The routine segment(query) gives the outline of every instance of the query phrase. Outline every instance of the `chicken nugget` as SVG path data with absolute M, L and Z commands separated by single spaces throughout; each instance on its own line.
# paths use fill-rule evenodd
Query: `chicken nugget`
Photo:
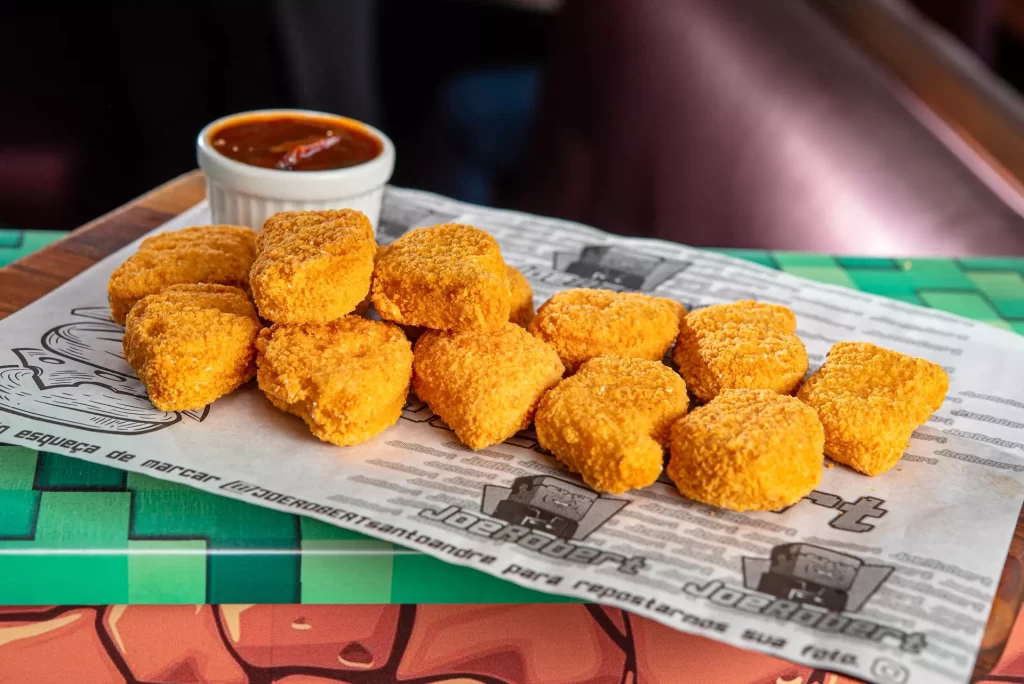
M 535 428 L 540 445 L 551 452 L 573 472 L 579 472 L 586 483 L 598 491 L 618 493 L 652 484 L 660 474 L 672 424 L 687 411 L 689 403 L 685 382 L 678 374 L 658 361 L 617 356 L 602 356 L 587 361 L 580 366 L 576 374 L 564 380 L 546 394 L 539 404 L 535 418 Z
M 411 380 L 413 356 L 411 346 L 398 326 L 351 315 L 326 323 L 276 324 L 261 332 L 257 341 L 257 379 L 260 388 L 275 407 L 303 418 L 315 436 L 324 441 L 343 446 L 364 442 L 397 422 L 406 400 Z
M 354 313 L 362 316 L 366 316 L 369 310 L 371 303 L 371 292 L 368 290 L 363 300 L 355 308 Z M 387 245 L 377 245 L 376 252 L 374 259 L 374 265 L 387 250 Z M 403 327 L 403 329 L 410 341 L 415 341 L 416 338 L 409 334 L 409 330 Z
M 540 398 L 561 380 L 564 368 L 553 348 L 513 323 L 507 322 L 498 330 L 449 332 L 429 330 L 420 337 L 414 349 L 413 389 L 422 400 L 453 429 L 460 440 L 469 447 L 477 449 L 500 443 L 529 426 Z
M 250 380 L 255 373 L 256 339 L 261 327 L 256 311 L 245 292 L 237 287 L 213 284 L 182 284 L 168 287 L 139 301 L 128 313 L 122 342 L 125 359 L 137 373 L 155 407 L 164 411 L 179 411 L 200 409 Z
M 253 296 L 261 316 L 271 321 L 283 323 L 321 323 L 337 319 L 355 310 L 368 293 L 376 248 L 371 225 L 365 214 L 354 210 L 286 212 L 273 215 L 267 221 L 257 241 L 257 255 L 250 274 Z
M 554 345 L 569 374 L 575 373 L 582 363 L 599 356 L 614 355 L 660 361 L 671 346 L 679 330 L 679 321 L 686 311 L 681 304 L 673 300 L 636 293 L 621 293 L 608 290 L 579 288 L 560 291 L 541 305 L 529 327 L 530 333 Z
M 367 233 L 369 237 L 374 238 L 372 226 L 369 221 L 364 222 L 357 220 L 352 222 L 352 213 L 360 213 L 350 209 L 341 209 L 337 210 L 299 211 L 279 212 L 270 216 L 264 223 L 261 230 L 256 237 L 256 245 L 257 251 L 261 251 L 281 242 L 290 239 L 299 230 L 307 228 L 314 228 L 326 222 L 340 220 L 352 223 L 357 228 Z M 387 250 L 381 245 L 378 249 L 378 256 L 381 249 Z
M 526 277 L 517 269 L 511 266 L 507 266 L 507 270 L 511 299 L 510 321 L 526 329 L 532 321 L 535 315 L 532 289 Z
M 806 347 L 795 334 L 796 318 L 792 311 L 783 306 L 749 301 L 739 301 L 734 303 L 715 305 L 692 311 L 683 318 L 673 357 L 690 390 L 699 401 L 708 402 L 724 389 L 767 389 L 784 394 L 792 394 L 806 373 L 808 365 Z
M 526 328 L 534 315 L 532 289 L 522 274 L 515 267 L 507 266 L 511 293 L 512 303 L 509 321 Z M 415 342 L 428 329 L 422 326 L 400 325 L 410 341 Z
M 704 406 L 695 409 L 672 425 L 668 474 L 686 498 L 735 511 L 772 511 L 794 504 L 813 490 L 822 477 L 824 435 L 822 426 L 815 412 L 795 398 L 768 390 L 754 389 L 725 389 Z
M 878 475 L 888 470 L 897 463 L 907 446 L 912 432 L 942 405 L 949 387 L 949 375 L 937 364 L 868 343 L 840 342 L 831 348 L 822 367 L 807 380 L 796 396 L 815 410 L 824 428 L 826 455 L 867 475 Z
M 372 299 L 375 308 L 383 319 L 402 324 L 442 330 L 484 330 L 501 328 L 510 316 L 510 292 L 507 272 L 497 242 L 487 233 L 471 226 L 458 224 L 443 224 L 410 231 L 396 239 L 377 263 L 373 274 Z
M 155 294 L 172 285 L 192 283 L 215 283 L 249 289 L 249 271 L 255 256 L 256 233 L 248 227 L 229 225 L 206 225 L 162 233 L 142 240 L 138 250 L 115 270 L 108 281 L 108 297 L 113 320 L 123 325 L 128 312 L 136 302 L 148 295 Z

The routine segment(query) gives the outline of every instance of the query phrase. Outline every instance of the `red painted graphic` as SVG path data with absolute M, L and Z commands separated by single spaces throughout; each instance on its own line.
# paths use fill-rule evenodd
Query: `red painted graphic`
M 429 605 L 329 606 L 309 605 L 53 606 L 0 608 L 0 682 L 44 684 L 326 684 L 332 682 L 355 684 L 642 684 L 856 684 L 856 680 L 681 633 L 645 619 L 598 605 Z M 1006 653 L 990 676 L 980 682 L 1024 682 L 1024 621 L 1018 621 Z

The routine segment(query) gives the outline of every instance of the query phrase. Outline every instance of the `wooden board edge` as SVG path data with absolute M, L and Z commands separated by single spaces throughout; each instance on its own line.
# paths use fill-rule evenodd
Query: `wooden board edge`
M 196 170 L 177 177 L 135 199 L 72 231 L 55 242 L 0 269 L 0 320 L 28 305 L 71 279 L 89 267 L 156 227 L 180 214 L 201 201 L 205 196 L 205 179 L 200 171 Z

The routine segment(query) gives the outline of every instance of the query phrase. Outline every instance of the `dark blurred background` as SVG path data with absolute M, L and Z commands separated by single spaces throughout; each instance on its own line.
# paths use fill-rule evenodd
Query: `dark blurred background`
M 0 224 L 31 228 L 71 228 L 195 166 L 194 136 L 207 122 L 231 112 L 268 107 L 301 107 L 341 113 L 381 127 L 393 138 L 401 155 L 394 182 L 446 192 L 487 203 L 508 172 L 520 168 L 554 18 L 553 14 L 504 5 L 449 1 L 253 0 L 216 2 L 147 2 L 23 3 L 3 20 L 0 146 Z
M 879 100 L 875 75 L 867 75 L 862 92 L 849 92 L 850 46 L 830 47 L 832 32 L 840 32 L 861 58 L 895 82 L 902 78 L 870 42 L 893 28 L 869 24 L 879 18 L 847 17 L 829 0 L 610 0 L 474 2 L 467 0 L 268 0 L 191 2 L 7 2 L 0 11 L 0 103 L 0 226 L 68 230 L 195 166 L 194 135 L 204 124 L 227 113 L 265 107 L 301 107 L 340 113 L 375 124 L 391 135 L 399 152 L 394 184 L 433 190 L 473 202 L 534 209 L 590 222 L 619 232 L 658 235 L 700 244 L 720 241 L 755 247 L 765 241 L 737 230 L 758 207 L 721 213 L 678 189 L 713 182 L 728 203 L 743 185 L 767 182 L 750 177 L 749 157 L 729 153 L 755 125 L 746 114 L 731 122 L 729 110 L 770 111 L 732 89 L 758 90 L 735 73 L 753 73 L 774 59 L 770 80 L 789 69 L 776 93 L 793 93 L 794 120 L 812 110 L 849 111 L 845 98 Z M 1024 90 L 1024 0 L 869 0 L 888 12 L 930 41 L 937 30 L 957 46 L 945 49 L 956 62 L 968 54 L 1000 88 Z M 995 175 L 1020 188 L 1014 160 L 996 159 Z M 996 222 L 1020 233 L 1019 213 L 1002 208 Z M 728 134 L 709 134 L 708 121 L 731 125 Z M 771 187 L 769 193 L 809 191 L 802 179 L 798 187 Z M 687 226 L 700 222 L 715 228 L 709 236 Z M 978 193 L 1000 193 L 983 177 Z M 763 135 L 754 135 L 747 150 L 763 148 Z M 875 121 L 872 130 L 893 129 L 893 124 Z M 778 156 L 767 155 L 764 165 L 778 164 Z M 926 154 L 911 144 L 905 154 Z M 659 186 L 653 176 L 678 184 Z M 976 150 L 979 136 L 965 136 Z

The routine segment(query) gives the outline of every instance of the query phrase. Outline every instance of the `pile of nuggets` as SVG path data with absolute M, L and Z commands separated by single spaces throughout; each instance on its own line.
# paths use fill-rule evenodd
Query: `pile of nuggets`
M 792 311 L 780 305 L 742 301 L 687 311 L 677 302 L 644 294 L 585 289 L 559 291 L 534 312 L 532 290 L 523 274 L 504 263 L 498 244 L 488 233 L 468 225 L 446 224 L 412 230 L 385 247 L 377 246 L 369 220 L 357 210 L 276 213 L 258 233 L 240 226 L 201 226 L 151 237 L 112 275 L 107 289 L 113 318 L 125 326 L 124 351 L 157 408 L 169 411 L 199 409 L 255 378 L 273 406 L 302 418 L 317 438 L 340 446 L 364 442 L 397 422 L 411 388 L 473 450 L 498 444 L 534 423 L 539 444 L 596 490 L 615 494 L 652 484 L 664 469 L 684 497 L 733 510 L 776 510 L 794 503 L 818 486 L 826 456 L 871 476 L 888 471 L 899 460 L 914 429 L 942 404 L 948 388 L 948 375 L 937 364 L 865 343 L 843 342 L 834 345 L 821 368 L 805 380 L 809 361 Z M 365 317 L 371 304 L 382 321 Z

